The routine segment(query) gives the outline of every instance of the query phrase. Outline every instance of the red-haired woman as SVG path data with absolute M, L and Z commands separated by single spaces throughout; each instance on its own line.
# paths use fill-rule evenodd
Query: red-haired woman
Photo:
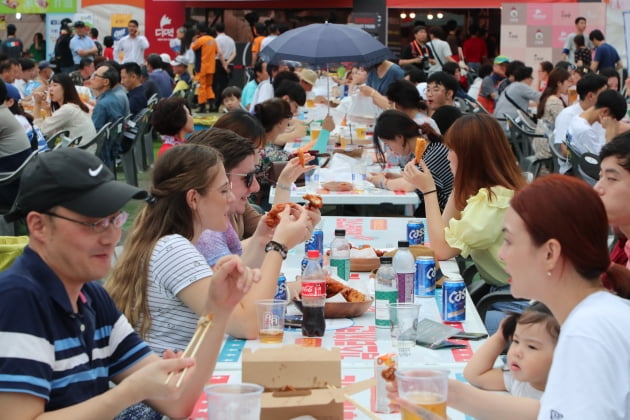
M 449 381 L 448 404 L 458 410 L 477 418 L 494 419 L 574 419 L 578 418 L 620 420 L 630 418 L 630 336 L 627 331 L 630 320 L 630 302 L 605 290 L 599 278 L 605 273 L 619 283 L 630 281 L 630 271 L 620 265 L 611 263 L 608 252 L 608 222 L 605 208 L 598 194 L 585 183 L 575 178 L 555 174 L 540 178 L 524 188 L 514 196 L 505 215 L 503 226 L 505 239 L 499 254 L 511 276 L 512 293 L 518 297 L 538 300 L 547 305 L 561 326 L 560 333 L 543 397 L 540 401 L 485 392 L 455 380 Z

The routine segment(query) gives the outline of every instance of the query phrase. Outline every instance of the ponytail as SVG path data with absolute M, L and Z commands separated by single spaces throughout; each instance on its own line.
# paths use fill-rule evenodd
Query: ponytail
M 624 299 L 630 299 L 630 271 L 622 265 L 613 262 L 612 261 L 601 278 L 602 284 L 608 289 Z

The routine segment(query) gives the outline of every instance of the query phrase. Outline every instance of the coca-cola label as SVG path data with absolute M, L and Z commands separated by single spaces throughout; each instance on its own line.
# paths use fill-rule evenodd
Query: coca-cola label
M 301 293 L 302 297 L 321 297 L 326 295 L 326 284 L 325 279 L 324 281 L 308 282 L 302 282 Z

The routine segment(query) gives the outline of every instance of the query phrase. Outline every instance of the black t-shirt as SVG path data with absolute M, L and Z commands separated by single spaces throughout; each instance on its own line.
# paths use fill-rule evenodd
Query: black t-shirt
M 425 46 L 421 46 L 418 42 L 413 41 L 405 47 L 402 52 L 400 58 L 403 59 L 410 59 L 415 58 L 421 55 L 425 57 L 422 62 L 418 63 L 413 63 L 411 64 L 423 71 L 427 70 L 429 66 L 428 58 L 432 58 L 432 53 L 430 49 Z

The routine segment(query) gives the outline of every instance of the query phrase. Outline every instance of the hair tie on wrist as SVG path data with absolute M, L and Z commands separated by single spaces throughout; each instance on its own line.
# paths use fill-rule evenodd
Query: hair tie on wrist
M 438 190 L 434 189 L 433 190 L 425 192 L 423 192 L 423 196 L 429 195 L 430 194 L 438 192 L 436 191 Z

